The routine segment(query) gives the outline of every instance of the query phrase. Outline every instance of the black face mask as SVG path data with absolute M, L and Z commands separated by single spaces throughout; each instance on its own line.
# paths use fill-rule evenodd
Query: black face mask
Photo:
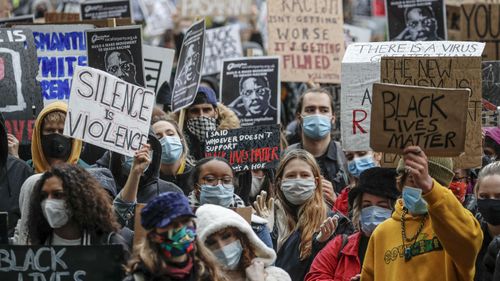
M 72 148 L 72 140 L 60 134 L 54 133 L 55 134 L 42 135 L 41 141 L 43 152 L 46 158 L 55 158 L 60 159 L 65 161 L 69 158 Z
M 478 209 L 481 214 L 486 222 L 492 225 L 500 225 L 500 200 L 490 199 L 478 199 L 477 201 Z

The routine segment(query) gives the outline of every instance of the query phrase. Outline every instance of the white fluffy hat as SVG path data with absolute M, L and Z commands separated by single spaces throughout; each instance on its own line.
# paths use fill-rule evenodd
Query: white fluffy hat
M 252 228 L 247 221 L 234 211 L 217 205 L 208 204 L 204 204 L 197 209 L 196 214 L 197 235 L 201 242 L 205 243 L 208 236 L 221 230 L 228 227 L 233 227 L 237 229 L 246 236 L 254 248 L 257 259 L 263 262 L 265 266 L 269 266 L 273 264 L 276 258 L 276 254 L 273 249 L 266 246 L 258 237 L 254 232 Z

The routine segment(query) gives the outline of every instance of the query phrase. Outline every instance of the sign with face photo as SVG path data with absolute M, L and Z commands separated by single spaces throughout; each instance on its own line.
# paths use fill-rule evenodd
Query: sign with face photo
M 280 121 L 279 116 L 279 95 L 280 91 L 279 74 L 279 57 L 253 57 L 251 58 L 225 60 L 223 63 L 223 71 L 221 77 L 221 93 L 220 99 L 222 103 L 227 105 L 233 111 L 234 111 L 240 120 L 242 127 L 261 125 L 277 124 Z
M 126 82 L 141 86 L 145 85 L 144 81 L 143 64 L 141 26 L 124 26 L 126 27 L 104 28 L 100 28 L 86 31 L 88 62 L 88 66 L 102 70 L 119 78 Z

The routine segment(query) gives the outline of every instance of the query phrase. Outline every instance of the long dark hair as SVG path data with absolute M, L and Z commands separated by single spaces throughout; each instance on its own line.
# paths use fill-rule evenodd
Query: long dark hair
M 53 230 L 48 223 L 43 214 L 41 206 L 41 202 L 45 199 L 42 193 L 42 189 L 45 183 L 49 178 L 54 177 L 61 179 L 67 207 L 71 212 L 71 216 L 70 220 L 78 225 L 81 230 L 85 230 L 92 236 L 107 233 L 115 232 L 120 228 L 109 200 L 109 196 L 103 187 L 86 171 L 82 168 L 77 166 L 64 163 L 59 165 L 54 166 L 48 171 L 43 174 L 39 181 L 35 184 L 30 203 L 30 211 L 28 217 L 28 240 L 33 244 L 43 244 L 49 237 Z

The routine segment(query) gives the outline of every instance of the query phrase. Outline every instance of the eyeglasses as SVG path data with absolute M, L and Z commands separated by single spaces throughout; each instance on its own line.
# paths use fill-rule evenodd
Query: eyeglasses
M 257 89 L 247 90 L 242 91 L 242 96 L 248 97 L 254 94 L 259 97 L 260 97 L 264 96 L 267 92 L 267 89 L 265 88 L 261 88 Z
M 222 185 L 226 187 L 226 186 L 234 184 L 233 183 L 233 178 L 228 176 L 221 178 L 219 178 L 211 176 L 206 176 L 202 178 L 202 181 L 206 184 L 213 186 L 215 186 L 219 184 L 220 181 Z
M 409 22 L 408 21 L 408 26 L 412 28 L 416 28 L 419 24 L 422 24 L 422 26 L 427 27 L 431 27 L 431 26 L 436 24 L 436 19 L 432 18 L 426 18 L 422 20 L 413 20 Z

